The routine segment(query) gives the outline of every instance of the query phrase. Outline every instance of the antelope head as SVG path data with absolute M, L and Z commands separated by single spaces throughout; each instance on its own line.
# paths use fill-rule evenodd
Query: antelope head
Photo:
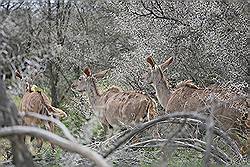
M 107 70 L 102 71 L 95 74 L 92 74 L 92 71 L 88 67 L 83 70 L 84 74 L 80 76 L 78 80 L 73 81 L 72 88 L 74 90 L 80 92 L 86 92 L 91 84 L 96 82 L 97 79 L 100 79 L 104 77 L 109 71 L 109 69 Z
M 152 57 L 153 56 L 149 56 L 146 60 L 147 60 L 147 62 L 150 66 L 149 70 L 143 75 L 143 79 L 146 83 L 155 85 L 160 82 L 160 81 L 164 79 L 163 72 L 166 71 L 168 66 L 172 63 L 173 59 L 173 57 L 171 57 L 168 59 L 163 63 L 159 65 L 157 65 Z

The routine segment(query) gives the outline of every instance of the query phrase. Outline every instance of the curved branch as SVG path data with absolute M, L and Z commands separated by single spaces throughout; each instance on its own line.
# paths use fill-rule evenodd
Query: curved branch
M 168 147 L 178 147 L 189 148 L 193 149 L 202 153 L 206 153 L 206 142 L 196 139 L 178 139 L 168 144 Z M 132 148 L 162 148 L 162 144 L 163 145 L 170 139 L 152 139 L 150 140 L 145 141 L 138 143 L 136 143 L 126 147 L 125 149 Z M 213 158 L 219 163 L 222 164 L 227 164 L 227 162 L 231 162 L 231 159 L 224 153 L 215 146 L 213 145 L 211 145 L 212 149 L 211 153 Z M 196 142 L 200 144 L 202 145 L 200 145 L 192 144 L 192 142 Z M 148 145 L 151 144 L 153 145 Z
M 178 141 L 174 141 L 174 144 L 177 144 L 174 146 L 179 147 L 184 147 L 184 148 L 188 147 L 200 152 L 205 153 L 206 153 L 206 149 L 202 148 L 198 146 L 193 145 L 189 143 L 186 143 Z M 211 153 L 211 155 L 214 159 L 214 160 L 220 164 L 228 164 L 223 160 L 225 159 L 220 159 L 222 158 L 216 156 L 215 154 Z
M 36 127 L 22 126 L 10 126 L 12 127 L 8 127 L 0 128 L 0 137 L 5 137 L 15 135 L 29 135 L 45 139 L 52 143 L 61 147 L 62 148 L 71 152 L 77 153 L 95 162 L 97 166 L 104 167 L 110 167 L 104 158 L 96 152 L 87 147 L 83 146 L 82 145 L 75 142 L 73 142 L 61 137 L 50 132 Z
M 103 157 L 105 158 L 115 151 L 115 150 L 123 144 L 128 140 L 137 134 L 143 131 L 144 130 L 149 128 L 155 125 L 160 123 L 160 124 L 164 121 L 175 118 L 175 119 L 181 117 L 183 120 L 183 118 L 187 118 L 187 121 L 188 123 L 191 118 L 191 122 L 195 123 L 199 123 L 199 126 L 201 126 L 201 128 L 206 129 L 206 119 L 208 118 L 203 115 L 195 113 L 185 112 L 186 113 L 180 112 L 176 112 L 174 113 L 168 114 L 145 123 L 137 126 L 133 129 L 131 130 L 127 130 L 127 132 L 131 131 L 130 132 L 122 138 L 111 148 L 105 153 Z M 233 152 L 241 159 L 242 157 L 238 148 L 236 145 L 228 135 L 223 131 L 216 127 L 214 127 L 214 133 L 217 135 L 221 136 L 230 147 Z
M 52 122 L 56 124 L 63 132 L 63 133 L 65 136 L 66 137 L 71 141 L 74 142 L 76 142 L 76 140 L 71 134 L 65 125 L 59 120 L 52 117 L 50 117 L 36 113 L 32 112 L 18 112 L 18 114 L 22 117 L 26 116 L 30 117 L 34 117 L 40 119 Z

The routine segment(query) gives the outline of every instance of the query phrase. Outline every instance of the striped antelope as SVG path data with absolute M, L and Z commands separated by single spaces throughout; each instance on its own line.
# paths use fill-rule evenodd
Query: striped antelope
M 96 80 L 102 78 L 107 74 L 109 70 L 107 70 L 94 74 L 93 75 L 89 68 L 86 68 L 83 75 L 79 77 L 79 79 L 73 82 L 72 86 L 73 90 L 80 92 L 86 92 L 88 95 L 91 106 L 92 104 L 94 114 L 96 115 L 104 128 L 105 132 L 109 135 L 112 135 L 113 131 L 123 127 L 127 128 L 128 127 L 134 126 L 138 123 L 148 121 L 152 119 L 157 116 L 156 106 L 154 101 L 150 97 L 146 95 L 141 92 L 129 91 L 122 91 L 121 88 L 115 86 L 111 87 L 106 91 L 101 94 L 96 85 Z
M 59 119 L 64 117 L 68 117 L 66 113 L 60 109 L 52 106 L 51 104 L 51 100 L 46 96 L 46 94 L 40 91 L 37 91 L 33 88 L 37 87 L 34 85 L 30 85 L 27 81 L 26 85 L 25 92 L 22 98 L 19 111 L 22 112 L 30 112 L 39 114 L 44 115 L 49 117 L 53 117 Z M 24 125 L 33 126 L 45 126 L 49 131 L 54 132 L 54 123 L 50 122 L 33 117 L 28 116 L 24 116 L 26 117 L 23 117 L 23 123 Z M 31 144 L 31 137 L 26 135 L 25 140 L 26 142 L 33 152 L 33 148 Z M 41 149 L 43 143 L 42 139 L 38 139 L 38 145 Z M 22 79 L 20 73 L 16 75 L 21 79 Z M 55 148 L 53 144 L 51 144 L 52 149 L 54 150 L 54 148 Z
M 248 135 L 247 136 L 249 139 L 249 123 L 250 119 L 249 118 L 249 98 L 243 98 L 236 92 L 229 91 L 228 89 L 219 87 L 214 85 L 206 88 L 201 88 L 193 84 L 191 80 L 184 81 L 177 85 L 175 90 L 171 90 L 167 80 L 163 74 L 163 72 L 167 70 L 168 66 L 173 62 L 173 57 L 171 57 L 161 64 L 157 65 L 151 56 L 146 59 L 150 66 L 150 70 L 144 74 L 144 79 L 147 83 L 152 84 L 156 91 L 156 94 L 159 102 L 166 111 L 168 113 L 177 112 L 181 111 L 184 112 L 188 112 L 192 111 L 196 112 L 201 111 L 205 112 L 205 111 L 209 106 L 212 107 L 216 105 L 215 103 L 216 101 L 220 104 L 221 101 L 223 105 L 218 105 L 211 114 L 216 121 L 217 125 L 221 126 L 225 131 L 228 131 L 232 138 L 234 138 L 240 146 L 238 137 L 235 133 L 234 129 L 237 129 L 240 133 Z M 248 150 L 245 147 L 244 150 Z

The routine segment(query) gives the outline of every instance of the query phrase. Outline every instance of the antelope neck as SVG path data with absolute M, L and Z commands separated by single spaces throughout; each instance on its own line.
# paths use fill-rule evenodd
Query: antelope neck
M 163 108 L 164 107 L 166 109 L 169 98 L 170 100 L 171 93 L 170 89 L 166 80 L 165 79 L 165 78 L 162 73 L 161 78 L 161 79 L 152 86 L 154 86 L 156 90 L 156 94 L 159 101 Z
M 94 79 L 95 78 L 89 78 L 89 80 L 87 82 L 88 86 L 87 87 L 87 92 L 89 97 L 90 103 L 92 106 L 93 107 L 95 107 L 99 100 L 99 99 L 101 96 L 97 88 L 96 83 Z

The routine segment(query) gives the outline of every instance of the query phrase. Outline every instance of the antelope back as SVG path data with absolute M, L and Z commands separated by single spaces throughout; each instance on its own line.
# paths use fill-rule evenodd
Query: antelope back
M 200 88 L 194 85 L 195 84 L 188 85 L 187 84 L 178 88 L 173 92 L 171 97 L 169 100 L 167 108 L 169 112 L 175 111 L 178 110 L 182 110 L 187 111 L 185 110 L 194 111 L 198 110 L 202 107 L 205 107 L 211 105 L 216 105 L 214 104 L 217 100 L 217 102 L 221 102 L 226 104 L 228 104 L 223 106 L 228 108 L 230 107 L 240 109 L 245 111 L 248 107 L 246 102 L 248 98 L 241 98 L 241 96 L 237 92 L 233 92 L 225 88 L 222 88 L 214 85 L 207 88 Z
M 246 99 L 240 97 L 237 93 L 229 91 L 228 89 L 217 87 L 219 86 L 212 86 L 203 89 L 193 86 L 184 85 L 173 92 L 171 97 L 168 102 L 167 108 L 167 112 L 188 111 L 188 112 L 193 111 L 205 111 L 206 108 L 211 108 L 215 107 L 214 115 L 217 120 L 222 123 L 225 130 L 229 129 L 233 124 L 233 122 L 237 123 L 239 119 L 240 120 L 243 113 L 248 112 L 249 108 L 245 103 Z
M 42 93 L 43 94 L 37 93 L 39 92 L 26 92 L 22 99 L 20 109 L 20 111 L 25 112 L 33 112 L 44 115 L 47 115 L 47 111 L 45 106 L 44 103 L 47 105 L 51 105 L 51 103 L 47 96 Z M 24 123 L 30 125 L 34 125 L 39 123 L 40 122 L 39 119 L 29 117 L 25 117 L 24 119 Z M 41 95 L 42 95 L 42 98 L 44 99 L 41 99 Z
M 136 92 L 118 92 L 109 97 L 106 103 L 106 109 L 104 113 L 105 117 L 105 118 L 110 125 L 114 127 L 117 126 L 135 126 L 136 123 L 147 121 L 151 118 L 156 117 L 154 116 L 158 113 L 156 111 L 154 102 L 146 95 Z

